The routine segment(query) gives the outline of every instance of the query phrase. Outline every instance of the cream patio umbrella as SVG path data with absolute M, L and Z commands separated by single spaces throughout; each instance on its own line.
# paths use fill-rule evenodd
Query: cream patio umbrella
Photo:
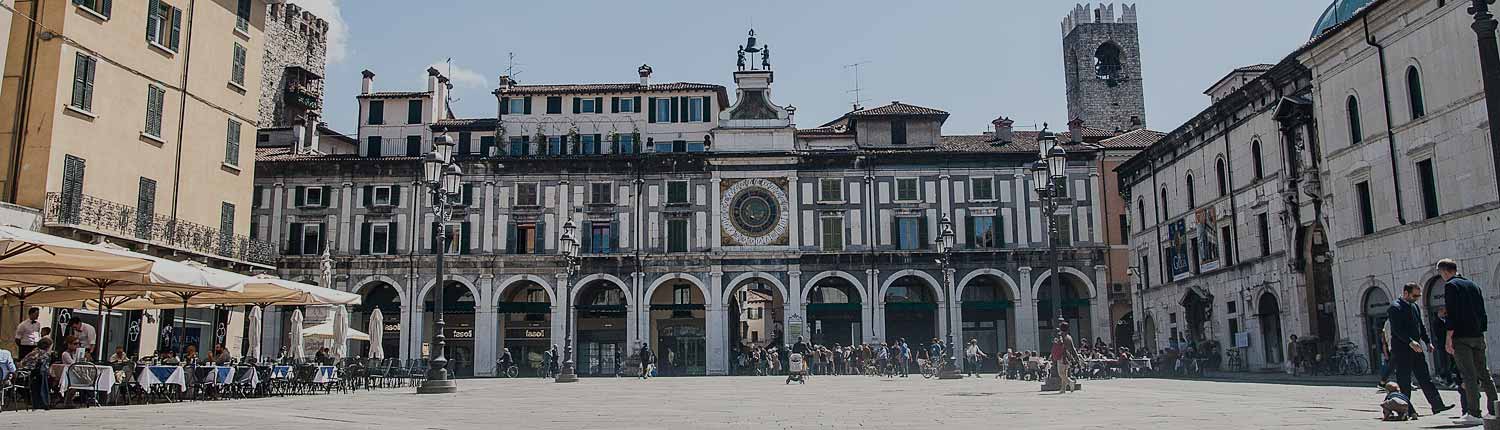
M 304 330 L 303 327 L 304 316 L 300 309 L 294 309 L 291 318 L 291 331 L 289 341 L 293 343 L 288 352 L 293 359 L 299 362 L 305 358 L 305 353 L 303 345 Z
M 384 360 L 383 345 L 384 328 L 382 311 L 377 307 L 373 307 L 369 317 L 367 331 L 370 341 L 368 354 L 370 359 Z

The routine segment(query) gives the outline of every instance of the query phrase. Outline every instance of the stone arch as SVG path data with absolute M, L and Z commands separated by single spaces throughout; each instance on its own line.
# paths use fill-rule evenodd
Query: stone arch
M 470 280 L 462 276 L 456 275 L 450 275 L 449 281 L 456 282 L 461 284 L 468 288 L 473 295 L 476 301 L 483 300 L 482 291 Z M 417 297 L 425 300 L 426 295 L 436 283 L 436 278 L 426 283 L 421 289 Z
M 362 296 L 366 290 L 375 282 L 380 282 L 390 286 L 397 291 L 399 300 L 403 303 L 410 303 L 407 296 L 404 288 L 391 277 L 384 275 L 372 275 L 362 278 L 357 282 L 353 292 Z
M 580 278 L 578 282 L 574 284 L 571 294 L 570 303 L 576 303 L 579 295 L 589 283 L 599 280 L 604 280 L 613 283 L 625 293 L 624 298 L 628 307 L 634 303 L 631 290 L 628 284 L 616 276 L 604 273 L 596 273 Z
M 643 296 L 648 303 L 654 292 L 658 287 L 672 280 L 685 280 L 698 288 L 707 302 L 713 301 L 714 297 L 706 285 L 697 277 L 690 274 L 679 272 L 674 272 L 665 274 L 659 277 L 652 283 Z
M 928 285 L 937 293 L 935 298 L 941 302 L 946 302 L 947 298 L 944 292 L 943 283 L 924 271 L 915 269 L 904 269 L 894 273 L 883 282 L 877 296 L 882 302 L 889 287 L 897 280 L 907 276 L 915 276 L 928 282 Z
M 1073 267 L 1062 267 L 1061 271 L 1066 274 L 1070 274 L 1078 278 L 1085 285 L 1089 299 L 1099 299 L 1095 286 L 1087 275 Z M 1033 282 L 1031 289 L 1032 297 L 1038 297 L 1040 287 L 1052 274 L 1052 270 L 1049 269 L 1038 276 Z
M 818 273 L 809 279 L 806 283 L 802 292 L 802 302 L 807 303 L 810 293 L 821 280 L 832 277 L 841 278 L 848 281 L 855 287 L 854 289 L 861 299 L 861 303 L 871 303 L 864 290 L 863 285 L 858 278 L 847 272 L 836 270 L 831 270 Z
M 500 299 L 504 297 L 504 294 L 509 288 L 522 281 L 531 281 L 542 286 L 548 297 L 549 302 L 556 306 L 558 302 L 552 284 L 542 277 L 537 275 L 527 274 L 518 274 L 507 278 L 498 285 L 494 292 L 493 303 L 498 303 Z
M 969 283 L 980 276 L 987 275 L 994 276 L 1002 280 L 1013 295 L 1015 300 L 1020 301 L 1020 295 L 1021 291 L 1014 279 L 1004 272 L 999 270 L 988 268 L 982 268 L 971 271 L 959 281 L 956 293 L 957 301 L 961 301 L 963 297 L 963 292 Z
M 789 292 L 783 282 L 774 276 L 765 272 L 756 271 L 754 272 L 748 272 L 740 274 L 724 285 L 729 289 L 725 293 L 732 291 L 745 281 L 754 278 L 758 278 L 766 280 L 775 286 L 779 291 L 784 300 L 790 298 Z

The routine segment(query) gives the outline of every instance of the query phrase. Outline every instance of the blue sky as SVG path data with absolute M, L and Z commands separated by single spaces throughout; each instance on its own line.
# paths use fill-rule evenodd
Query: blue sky
M 611 1 L 579 0 L 524 1 L 472 0 L 292 0 L 333 21 L 335 28 L 328 72 L 325 118 L 335 130 L 353 133 L 361 69 L 376 71 L 376 90 L 419 89 L 428 66 L 453 58 L 455 110 L 460 117 L 494 116 L 497 102 L 490 93 L 514 52 L 518 80 L 525 84 L 558 83 L 633 82 L 638 65 L 652 64 L 655 82 L 689 81 L 721 84 L 731 88 L 736 49 L 753 24 L 761 43 L 773 46 L 772 68 L 777 71 L 772 100 L 798 107 L 797 125 L 810 128 L 847 112 L 853 99 L 854 74 L 845 65 L 859 63 L 865 107 L 899 101 L 950 111 L 944 134 L 981 132 L 1000 114 L 1015 119 L 1018 127 L 1050 122 L 1057 128 L 1066 121 L 1060 22 L 1076 2 L 1056 0 L 912 1 L 880 0 L 846 1 L 741 0 L 736 2 L 664 0 Z M 1152 129 L 1171 130 L 1208 105 L 1202 91 L 1235 66 L 1277 62 L 1305 41 L 1328 0 L 1139 0 L 1148 122 Z

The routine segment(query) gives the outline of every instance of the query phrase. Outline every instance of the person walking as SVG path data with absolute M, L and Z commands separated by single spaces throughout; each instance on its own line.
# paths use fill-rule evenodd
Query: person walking
M 1444 405 L 1436 386 L 1431 382 L 1425 357 L 1425 353 L 1433 350 L 1417 301 L 1422 295 L 1421 287 L 1415 283 L 1409 283 L 1404 286 L 1402 298 L 1393 302 L 1387 313 L 1391 328 L 1390 333 L 1392 346 L 1391 357 L 1397 383 L 1402 393 L 1409 398 L 1411 394 L 1411 380 L 1414 375 L 1435 415 L 1452 408 L 1452 405 Z M 1415 410 L 1409 411 L 1411 417 L 1418 416 Z
M 1069 323 L 1065 321 L 1060 321 L 1053 342 L 1050 357 L 1054 364 L 1059 380 L 1059 393 L 1067 393 L 1072 391 L 1073 383 L 1070 373 L 1074 363 L 1078 362 L 1078 352 L 1069 331 Z
M 1437 264 L 1437 269 L 1441 277 L 1445 280 L 1444 295 L 1449 327 L 1445 341 L 1445 350 L 1453 355 L 1462 379 L 1466 402 L 1463 406 L 1464 415 L 1453 422 L 1458 425 L 1475 426 L 1484 424 L 1482 418 L 1484 412 L 1479 405 L 1479 395 L 1481 388 L 1487 397 L 1488 413 L 1494 415 L 1493 405 L 1497 400 L 1497 393 L 1487 362 L 1487 346 L 1484 338 L 1488 323 L 1483 293 L 1475 283 L 1458 274 L 1459 266 L 1453 259 L 1442 259 Z

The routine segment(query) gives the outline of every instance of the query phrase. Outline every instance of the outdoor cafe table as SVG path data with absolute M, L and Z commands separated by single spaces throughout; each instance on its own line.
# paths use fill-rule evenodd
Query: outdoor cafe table
M 186 379 L 183 368 L 179 366 L 141 366 L 137 379 L 138 383 L 143 387 L 150 387 L 158 385 L 168 384 L 177 386 L 179 392 L 186 391 Z

